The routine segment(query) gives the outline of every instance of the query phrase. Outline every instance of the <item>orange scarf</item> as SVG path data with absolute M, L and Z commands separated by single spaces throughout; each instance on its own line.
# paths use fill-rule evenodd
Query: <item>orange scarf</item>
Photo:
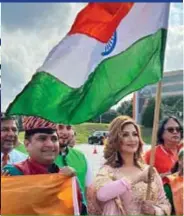
M 167 178 L 168 178 L 172 193 L 174 206 L 176 214 L 177 215 L 182 215 L 184 214 L 183 207 L 184 198 L 183 195 L 183 176 L 179 176 L 178 173 L 175 173 L 175 174 L 167 176 Z
M 67 177 L 61 174 L 43 174 L 39 175 L 29 175 L 15 176 L 1 177 L 1 196 L 2 200 L 1 207 L 1 213 L 5 215 L 52 215 L 74 215 L 75 213 L 74 209 L 78 209 L 77 205 L 76 205 L 78 201 L 74 202 L 77 198 L 76 190 L 75 189 L 74 178 Z

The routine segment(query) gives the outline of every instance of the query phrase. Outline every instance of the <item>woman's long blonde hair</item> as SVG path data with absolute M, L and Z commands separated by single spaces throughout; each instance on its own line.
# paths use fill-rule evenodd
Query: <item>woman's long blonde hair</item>
M 143 162 L 142 157 L 142 152 L 143 142 L 139 126 L 135 123 L 133 119 L 128 116 L 119 116 L 113 120 L 110 125 L 109 130 L 109 134 L 106 145 L 104 149 L 104 158 L 106 159 L 106 163 L 104 164 L 110 165 L 110 166 L 115 168 L 117 167 L 121 167 L 123 164 L 123 158 L 121 158 L 120 151 L 122 136 L 122 131 L 125 125 L 129 124 L 133 124 L 138 134 L 139 140 L 139 146 L 137 151 L 134 155 L 134 162 L 136 166 L 140 167 L 140 163 L 142 163 Z

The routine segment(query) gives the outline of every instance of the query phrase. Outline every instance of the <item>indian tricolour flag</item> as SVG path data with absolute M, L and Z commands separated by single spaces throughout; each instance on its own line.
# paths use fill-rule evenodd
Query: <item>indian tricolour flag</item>
M 7 110 L 8 114 L 35 115 L 48 119 L 54 122 L 61 122 L 67 124 L 75 124 L 84 122 L 100 114 L 108 109 L 115 104 L 125 96 L 149 84 L 157 82 L 162 78 L 164 57 L 168 22 L 169 7 L 169 3 L 89 3 L 84 9 L 79 12 L 68 34 L 51 50 L 43 64 L 37 71 L 33 78 L 11 104 Z

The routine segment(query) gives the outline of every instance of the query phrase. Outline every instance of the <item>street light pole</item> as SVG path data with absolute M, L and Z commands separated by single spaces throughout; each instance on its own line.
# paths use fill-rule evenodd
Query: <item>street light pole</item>
M 100 115 L 100 123 L 102 123 L 102 115 Z

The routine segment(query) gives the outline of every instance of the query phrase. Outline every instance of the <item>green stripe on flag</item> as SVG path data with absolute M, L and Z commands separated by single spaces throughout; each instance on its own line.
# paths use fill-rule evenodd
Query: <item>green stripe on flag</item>
M 48 73 L 42 72 L 36 73 L 33 77 L 31 81 L 10 105 L 6 114 L 35 115 L 57 123 L 72 124 L 76 124 L 84 122 L 99 115 L 107 110 L 128 94 L 142 88 L 146 85 L 158 82 L 162 78 L 164 54 L 167 30 L 162 29 L 154 34 L 143 38 L 135 43 L 125 51 L 115 56 L 109 58 L 100 63 L 93 73 L 90 76 L 87 82 L 82 87 L 74 89 L 66 85 Z M 83 58 L 82 61 L 86 61 Z

